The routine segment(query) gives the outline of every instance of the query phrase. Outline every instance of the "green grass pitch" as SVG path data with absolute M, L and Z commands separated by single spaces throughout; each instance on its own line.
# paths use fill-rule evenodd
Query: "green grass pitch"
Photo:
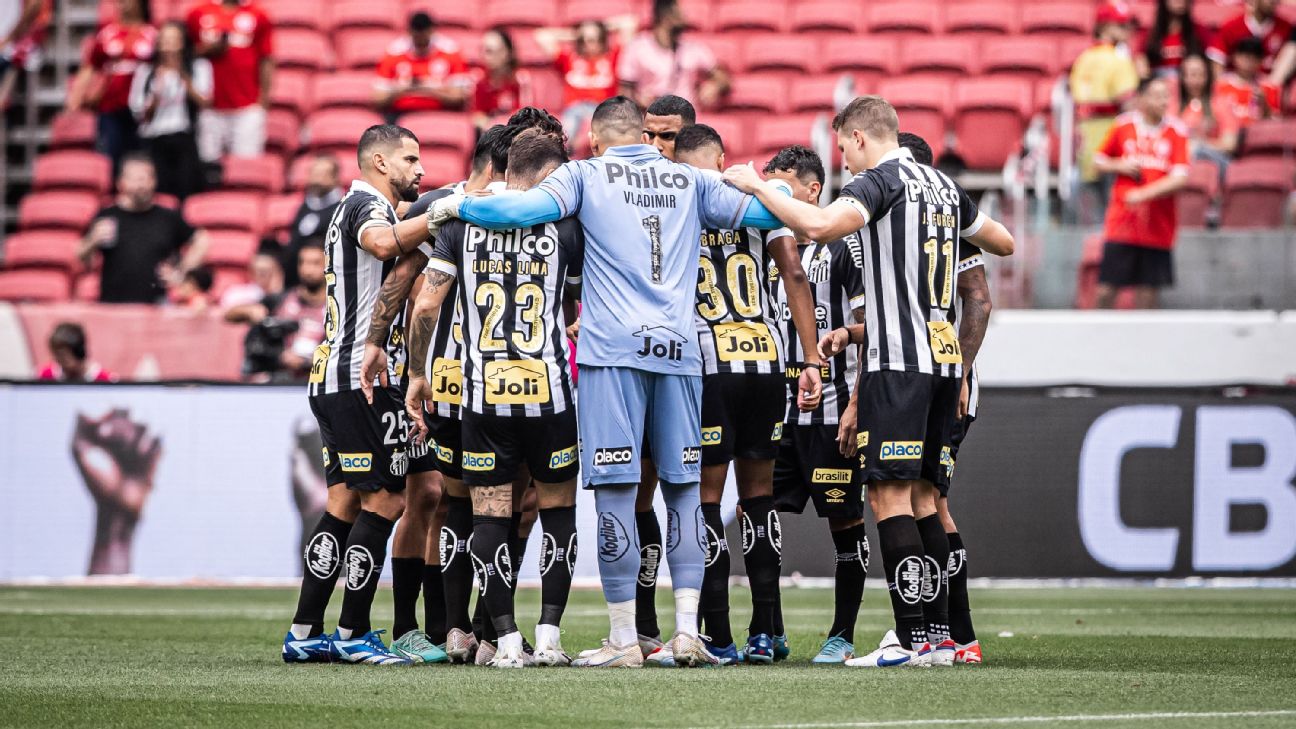
M 7 653 L 0 689 L 0 727 L 162 726 L 169 727 L 584 727 L 824 727 L 935 726 L 954 718 L 959 726 L 1296 727 L 1296 590 L 994 589 L 973 591 L 974 614 L 988 663 L 949 669 L 873 671 L 809 665 L 831 619 L 831 592 L 799 588 L 784 591 L 785 614 L 793 649 L 792 660 L 772 667 L 584 671 L 569 669 L 506 671 L 468 667 L 423 666 L 397 669 L 332 665 L 284 666 L 278 646 L 294 605 L 295 591 L 282 589 L 42 588 L 0 587 L 0 634 Z M 596 645 L 608 625 L 598 591 L 576 591 L 565 624 L 564 644 L 572 653 Z M 856 645 L 871 648 L 890 621 L 885 594 L 867 590 Z M 537 590 L 521 590 L 518 601 L 525 631 L 533 628 L 538 602 Z M 733 593 L 735 634 L 746 625 L 748 593 L 738 588 Z M 389 624 L 390 590 L 381 590 L 376 605 L 376 625 Z M 663 590 L 658 601 L 664 616 L 671 599 Z M 340 600 L 337 594 L 329 615 L 334 620 Z

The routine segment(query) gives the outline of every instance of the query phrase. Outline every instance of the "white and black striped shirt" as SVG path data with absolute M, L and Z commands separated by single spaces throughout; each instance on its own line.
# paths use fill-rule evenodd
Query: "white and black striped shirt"
M 555 222 L 508 230 L 489 230 L 457 220 L 449 222 L 440 230 L 427 268 L 458 277 L 458 301 L 462 309 L 464 407 L 475 413 L 509 417 L 532 417 L 561 413 L 575 405 L 563 304 L 564 286 L 581 284 L 584 238 L 581 226 L 573 217 Z
M 766 242 L 792 234 L 786 228 L 770 231 L 747 228 L 742 230 L 706 229 L 702 231 L 695 318 L 705 374 L 730 373 L 780 373 L 784 367 L 784 349 L 778 330 L 778 317 L 766 284 L 771 266 Z
M 860 270 L 852 261 L 848 241 L 844 239 L 826 243 L 811 242 L 799 247 L 802 266 L 806 273 L 813 299 L 816 322 L 815 341 L 831 331 L 853 322 L 852 311 L 865 307 L 866 297 Z M 786 414 L 786 423 L 801 425 L 836 425 L 858 379 L 859 346 L 852 345 L 826 362 L 820 406 L 810 412 L 802 412 L 798 409 L 793 395 L 796 391 L 795 379 L 801 375 L 799 369 L 788 367 L 787 374 L 791 382 Z M 776 266 L 772 266 L 770 275 L 775 302 L 782 324 L 782 333 L 789 362 L 799 362 L 805 359 L 781 277 Z
M 844 189 L 839 199 L 855 206 L 867 222 L 860 232 L 857 260 L 862 267 L 868 301 L 866 316 L 867 346 L 866 371 L 897 370 L 951 377 L 961 377 L 961 358 L 954 321 L 956 269 L 961 238 L 978 232 L 985 219 L 965 191 L 943 173 L 914 161 L 908 150 L 901 148 L 887 153 L 876 167 L 856 175 Z

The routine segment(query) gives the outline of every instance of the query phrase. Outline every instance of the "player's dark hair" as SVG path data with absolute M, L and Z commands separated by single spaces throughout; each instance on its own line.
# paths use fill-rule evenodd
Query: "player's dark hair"
M 763 171 L 766 175 L 775 171 L 791 171 L 803 182 L 814 180 L 819 182 L 821 186 L 826 182 L 826 172 L 822 160 L 816 152 L 802 145 L 790 145 L 780 150 L 764 167 Z
M 685 127 L 696 124 L 697 118 L 695 107 L 688 100 L 676 95 L 666 95 L 656 98 L 647 109 L 646 114 L 660 116 L 680 116 Z
M 623 134 L 640 134 L 643 127 L 643 112 L 635 101 L 624 95 L 619 95 L 605 100 L 598 105 L 593 113 L 591 123 L 593 128 L 604 127 L 611 127 Z
M 484 131 L 479 137 L 475 146 L 471 162 L 471 168 L 474 173 L 480 173 L 488 163 L 492 163 L 496 147 L 501 144 L 501 140 L 506 136 L 508 131 L 505 125 L 497 124 Z
M 721 135 L 711 126 L 703 124 L 693 124 L 682 129 L 676 137 L 675 150 L 677 156 L 698 150 L 710 145 L 716 145 L 723 154 L 724 146 Z
M 563 139 L 536 128 L 521 131 L 512 142 L 508 155 L 508 168 L 515 176 L 533 177 L 550 165 L 560 165 L 569 161 Z
M 851 131 L 858 130 L 875 139 L 886 139 L 895 137 L 898 132 L 898 116 L 893 106 L 882 97 L 873 95 L 858 96 L 834 116 L 832 123 L 833 131 Z
M 1265 52 L 1263 43 L 1260 38 L 1253 36 L 1249 36 L 1238 41 L 1233 47 L 1231 55 L 1247 55 L 1259 58 L 1264 58 Z
M 546 110 L 533 106 L 527 106 L 517 111 L 508 119 L 507 126 L 515 128 L 538 128 L 546 133 L 564 136 L 562 122 Z
M 80 324 L 73 322 L 62 322 L 56 326 L 50 335 L 48 342 L 49 350 L 66 349 L 78 360 L 84 360 L 87 355 L 87 339 L 84 329 Z
M 204 265 L 191 269 L 184 274 L 184 280 L 190 281 L 203 293 L 208 293 L 212 288 L 214 281 L 214 276 L 212 268 Z
M 915 161 L 923 165 L 932 166 L 934 161 L 934 155 L 931 148 L 924 138 L 916 134 L 909 132 L 900 132 L 898 135 L 898 142 L 899 146 L 910 151 Z
M 418 142 L 416 135 L 408 129 L 392 124 L 381 124 L 371 126 L 364 131 L 360 139 L 357 150 L 357 160 L 363 169 L 365 159 L 378 147 L 389 149 L 399 145 L 403 139 L 408 139 Z

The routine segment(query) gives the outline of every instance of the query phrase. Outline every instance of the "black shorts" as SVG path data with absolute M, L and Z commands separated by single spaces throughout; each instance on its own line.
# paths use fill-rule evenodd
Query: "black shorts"
M 1116 287 L 1135 286 L 1165 287 L 1173 285 L 1174 281 L 1172 254 L 1170 250 L 1107 241 L 1104 247 L 1099 272 L 1099 282 Z
M 858 393 L 858 439 L 866 483 L 897 480 L 927 480 L 938 486 L 947 482 L 946 469 L 941 465 L 942 455 L 947 456 L 961 389 L 961 379 L 913 372 L 881 371 L 862 373 Z
M 944 484 L 937 484 L 942 496 L 947 496 L 950 487 L 957 460 L 958 453 L 961 445 L 966 436 L 968 430 L 975 421 L 976 416 L 970 414 L 955 422 L 951 435 L 950 444 L 948 448 L 948 460 L 943 455 L 942 462 L 946 469 L 946 478 Z
M 461 461 L 462 455 L 462 422 L 458 419 L 425 412 L 425 422 L 429 431 L 428 449 L 438 471 L 448 478 L 462 479 Z
M 407 426 L 403 398 L 399 389 L 394 387 L 375 387 L 371 406 L 359 390 L 311 396 L 308 401 L 318 422 L 323 443 L 326 481 L 329 485 L 343 482 L 350 488 L 362 491 L 376 491 L 383 489 L 397 493 L 404 489 L 409 463 L 407 448 Z
M 800 425 L 786 423 L 775 464 L 773 489 L 776 508 L 780 511 L 801 514 L 808 499 L 813 499 L 816 512 L 820 518 L 858 519 L 864 516 L 863 472 L 858 466 L 858 457 L 841 456 L 836 438 L 838 425 Z
M 727 464 L 737 458 L 757 460 L 773 460 L 777 455 L 783 428 L 787 393 L 786 380 L 782 372 L 765 374 L 723 373 L 706 375 L 703 380 L 701 418 L 702 464 L 706 466 Z
M 465 409 L 463 413 L 463 427 L 462 478 L 467 486 L 496 486 L 513 482 L 521 465 L 525 463 L 536 481 L 543 483 L 559 483 L 575 479 L 579 472 L 578 433 L 576 413 L 572 407 L 561 413 L 537 417 L 508 417 L 478 414 Z

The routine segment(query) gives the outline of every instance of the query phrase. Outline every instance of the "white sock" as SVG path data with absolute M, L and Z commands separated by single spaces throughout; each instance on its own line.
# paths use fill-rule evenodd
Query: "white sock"
M 303 624 L 292 624 L 289 631 L 295 639 L 302 640 L 311 637 L 311 625 Z
M 560 631 L 558 626 L 543 624 L 538 624 L 536 628 L 536 645 L 537 649 L 549 649 L 554 648 L 559 645 L 560 639 Z
M 608 603 L 611 628 L 609 638 L 611 644 L 618 647 L 624 647 L 637 644 L 638 635 L 635 621 L 636 601 L 633 599 L 617 603 Z
M 694 589 L 681 588 L 673 591 L 676 603 L 676 632 L 688 635 L 696 636 L 699 632 L 698 621 L 698 608 L 700 597 L 700 590 Z
M 351 629 L 342 628 L 340 625 L 337 629 L 338 637 L 343 640 L 349 640 L 352 638 L 353 632 Z
M 497 642 L 498 653 L 502 655 L 510 655 L 521 654 L 523 650 L 522 634 L 518 631 L 514 631 L 505 635 L 499 636 Z

